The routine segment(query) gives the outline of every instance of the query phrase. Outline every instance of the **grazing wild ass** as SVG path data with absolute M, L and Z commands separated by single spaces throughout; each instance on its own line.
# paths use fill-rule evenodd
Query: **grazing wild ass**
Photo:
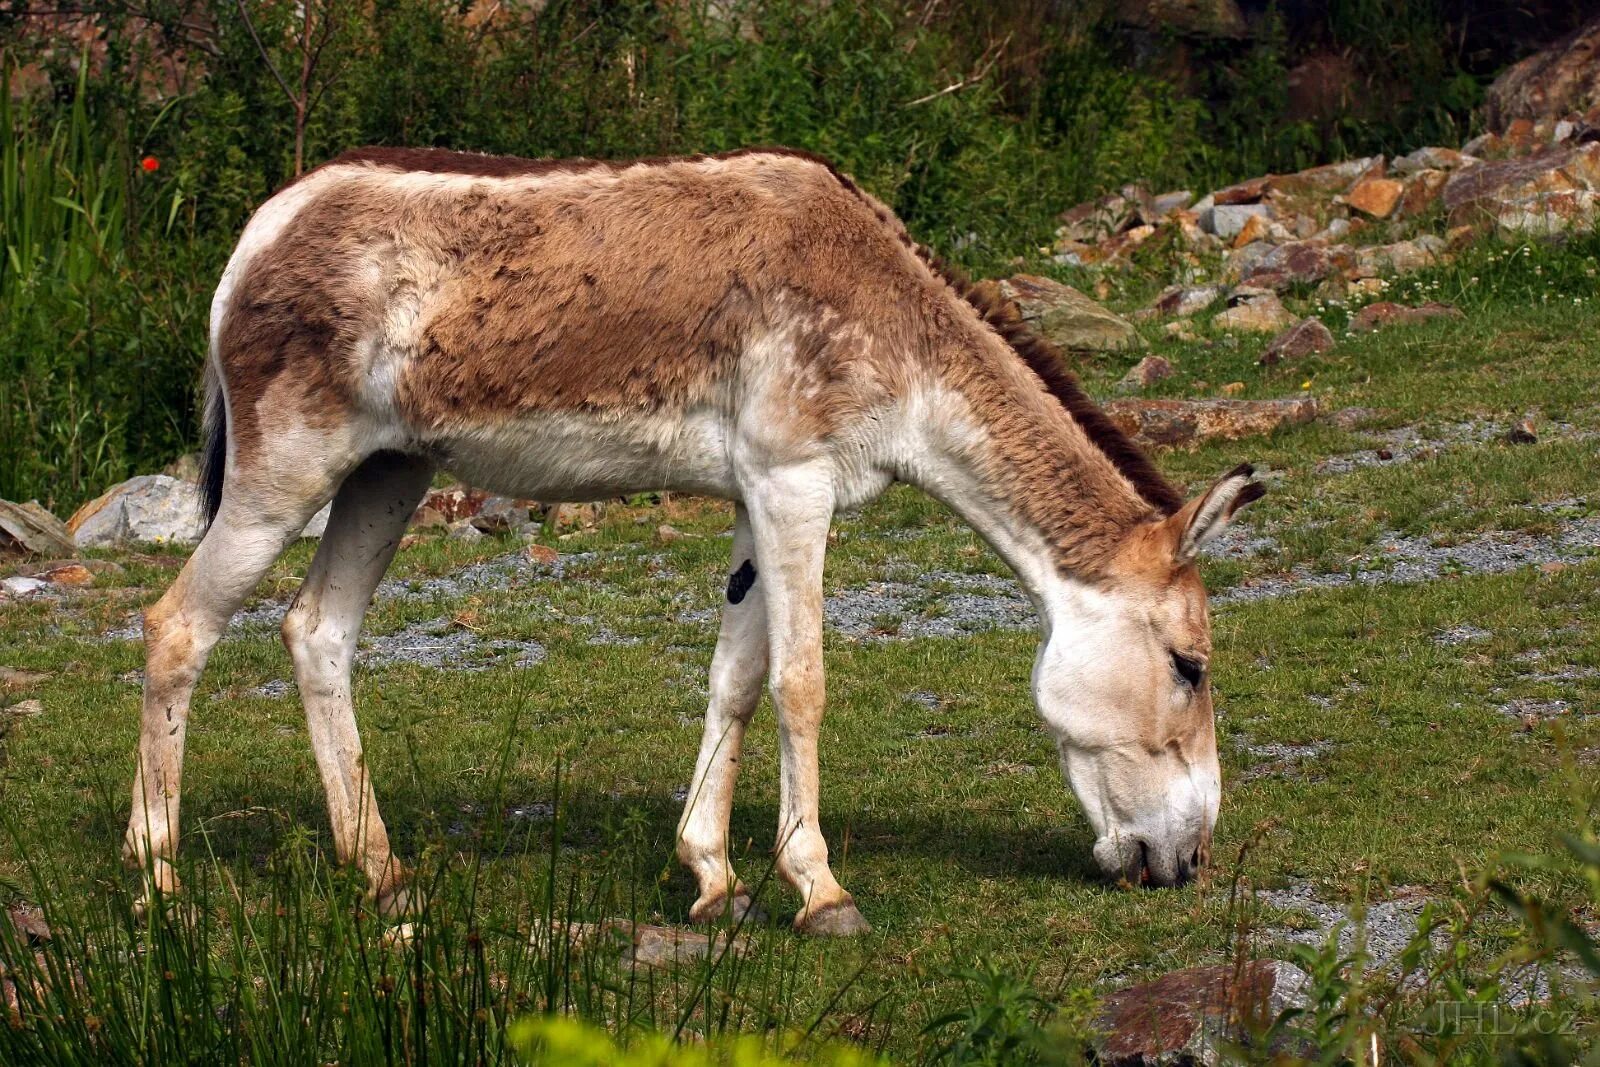
M 363 613 L 436 469 L 508 495 L 573 501 L 667 487 L 736 501 L 731 577 L 712 665 L 704 735 L 677 844 L 698 882 L 695 921 L 749 909 L 749 893 L 729 864 L 726 835 L 744 733 L 766 682 L 779 720 L 781 763 L 777 870 L 802 899 L 796 928 L 848 935 L 868 927 L 832 873 L 818 818 L 818 733 L 824 705 L 822 564 L 831 515 L 869 500 L 897 479 L 923 488 L 967 520 L 1015 571 L 1042 620 L 1032 689 L 1096 837 L 1092 855 L 1106 873 L 1160 886 L 1185 882 L 1206 859 L 1221 792 L 1208 673 L 1209 623 L 1195 555 L 1261 488 L 1242 465 L 1187 504 L 990 290 L 955 279 L 913 242 L 889 210 L 819 158 L 781 149 L 623 163 L 525 160 L 435 151 L 364 149 L 346 155 L 283 188 L 254 214 L 213 298 L 207 381 L 209 531 L 167 594 L 144 614 L 148 662 L 126 858 L 146 872 L 147 891 L 174 892 L 181 767 L 191 694 L 211 647 L 270 565 L 331 497 L 333 514 L 283 625 L 342 860 L 360 865 L 385 913 L 409 908 L 405 868 L 393 855 L 364 762 L 352 705 L 351 670 Z

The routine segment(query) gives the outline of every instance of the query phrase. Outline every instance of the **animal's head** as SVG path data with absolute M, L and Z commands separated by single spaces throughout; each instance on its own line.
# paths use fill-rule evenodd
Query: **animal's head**
M 1033 682 L 1038 708 L 1055 735 L 1063 769 L 1095 832 L 1094 856 L 1102 871 L 1136 884 L 1171 885 L 1186 883 L 1207 860 L 1220 800 L 1220 777 L 1210 685 L 1211 639 L 1205 592 L 1195 564 L 1201 548 L 1223 530 L 1237 510 L 1265 493 L 1247 464 L 1234 470 L 1169 518 L 1139 527 L 1119 552 L 1107 580 L 1092 587 L 1076 587 L 1066 594 L 1078 602 L 1066 605 L 1036 661 Z

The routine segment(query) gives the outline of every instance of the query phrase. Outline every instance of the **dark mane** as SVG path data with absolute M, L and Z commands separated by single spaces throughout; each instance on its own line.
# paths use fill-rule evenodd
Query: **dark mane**
M 1094 445 L 1100 449 L 1147 502 L 1167 515 L 1177 512 L 1186 502 L 1177 489 L 1163 476 L 1146 454 L 1114 423 L 1084 391 L 1057 348 L 1036 334 L 1023 320 L 1016 304 L 1003 296 L 995 282 L 973 283 L 963 274 L 918 246 L 918 255 L 1000 335 L 1064 407 Z

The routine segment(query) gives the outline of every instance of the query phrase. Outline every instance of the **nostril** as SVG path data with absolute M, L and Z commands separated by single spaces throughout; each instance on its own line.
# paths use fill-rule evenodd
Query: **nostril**
M 1190 863 L 1193 868 L 1197 870 L 1202 866 L 1202 861 L 1198 845 L 1193 852 L 1190 859 Z
M 1139 840 L 1139 876 L 1138 880 L 1140 885 L 1150 884 L 1151 876 L 1149 847 L 1147 842 Z

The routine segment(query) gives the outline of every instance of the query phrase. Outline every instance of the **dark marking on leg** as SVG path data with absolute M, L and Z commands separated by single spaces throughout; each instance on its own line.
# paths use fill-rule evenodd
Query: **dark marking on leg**
M 728 602 L 735 605 L 741 603 L 756 581 L 758 573 L 752 564 L 751 560 L 746 559 L 737 570 L 729 576 L 726 595 Z

